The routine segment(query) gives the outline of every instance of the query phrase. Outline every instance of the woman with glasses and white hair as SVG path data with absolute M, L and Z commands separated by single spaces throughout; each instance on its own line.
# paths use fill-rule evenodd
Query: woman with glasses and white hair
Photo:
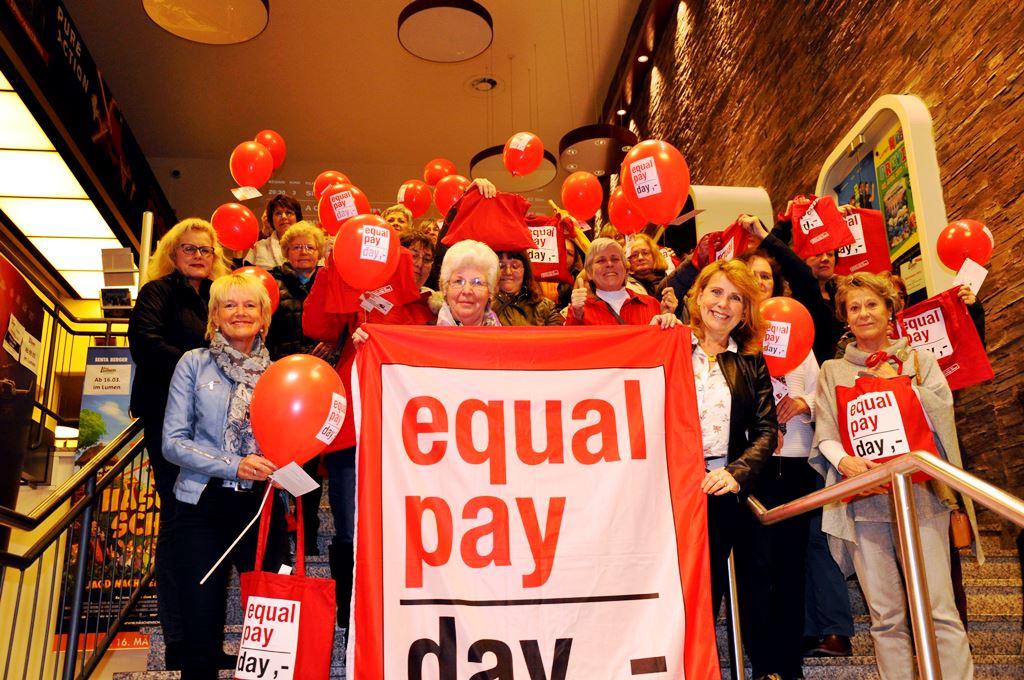
M 680 323 L 673 313 L 677 303 L 674 293 L 666 295 L 661 302 L 650 296 L 637 293 L 626 287 L 627 274 L 625 253 L 621 245 L 611 238 L 600 237 L 592 242 L 584 262 L 585 277 L 581 275 L 577 280 L 577 287 L 573 290 L 566 325 L 659 325 L 663 328 L 668 328 Z
M 444 301 L 438 313 L 437 326 L 501 326 L 500 321 L 490 305 L 492 297 L 498 292 L 499 258 L 492 249 L 481 241 L 465 240 L 452 245 L 445 254 L 441 267 L 439 279 L 440 289 L 444 296 Z
M 168 669 L 180 669 L 185 624 L 181 616 L 175 574 L 169 569 L 175 549 L 175 512 L 177 505 L 173 490 L 179 467 L 164 459 L 161 441 L 168 391 L 177 361 L 189 350 L 206 346 L 209 292 L 212 280 L 229 271 L 217 235 L 210 222 L 197 218 L 188 218 L 178 223 L 160 239 L 150 260 L 147 279 L 140 290 L 129 321 L 128 336 L 130 350 L 136 367 L 131 396 L 131 411 L 143 424 L 144 438 L 154 482 L 160 501 L 159 528 L 156 556 L 158 614 L 166 642 L 165 662 Z

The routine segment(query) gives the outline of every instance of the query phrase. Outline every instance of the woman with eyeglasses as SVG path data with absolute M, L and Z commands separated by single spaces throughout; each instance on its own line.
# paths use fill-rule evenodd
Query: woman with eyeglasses
M 496 314 L 491 308 L 491 299 L 498 291 L 499 259 L 492 249 L 484 243 L 473 240 L 463 240 L 448 248 L 441 266 L 439 284 L 445 300 L 438 312 L 436 326 L 502 326 Z
M 178 223 L 158 242 L 148 267 L 148 279 L 141 288 L 130 318 L 128 330 L 129 347 L 136 367 L 131 396 L 131 412 L 143 423 L 145 444 L 155 487 L 160 500 L 159 528 L 156 555 L 158 613 L 166 642 L 165 661 L 167 669 L 179 669 L 183 658 L 184 623 L 180 611 L 179 592 L 171 565 L 175 548 L 175 512 L 178 505 L 172 490 L 180 469 L 164 458 L 161 441 L 165 411 L 171 379 L 178 361 L 187 351 L 206 346 L 209 293 L 212 280 L 229 272 L 215 231 L 209 222 L 196 218 L 188 218 Z
M 284 194 L 277 194 L 269 200 L 263 218 L 265 238 L 257 241 L 244 257 L 245 261 L 268 270 L 281 265 L 286 261 L 287 257 L 281 246 L 280 240 L 291 226 L 303 220 L 303 215 L 300 203 L 295 199 Z
M 498 289 L 494 304 L 494 310 L 503 326 L 560 326 L 564 324 L 564 319 L 558 311 L 553 301 L 543 296 L 539 286 L 533 276 L 528 257 L 523 252 L 507 251 L 498 253 L 499 261 L 499 271 Z
M 278 283 L 280 297 L 278 307 L 274 312 L 265 343 L 271 360 L 275 361 L 288 355 L 312 352 L 319 342 L 303 334 L 302 321 L 304 304 L 317 276 L 318 263 L 325 253 L 326 239 L 324 232 L 315 224 L 303 220 L 291 225 L 280 239 L 280 248 L 285 257 L 285 262 L 269 271 Z M 307 555 L 320 555 L 317 540 L 320 528 L 319 509 L 322 489 L 318 488 L 305 495 L 303 502 L 305 548 Z M 304 470 L 317 481 L 322 481 L 318 472 L 320 458 L 315 457 L 303 466 Z

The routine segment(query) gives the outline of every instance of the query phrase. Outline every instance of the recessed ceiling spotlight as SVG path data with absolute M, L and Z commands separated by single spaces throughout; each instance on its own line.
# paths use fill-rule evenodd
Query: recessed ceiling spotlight
M 624 109 L 621 109 L 617 110 L 616 115 L 621 116 L 625 116 L 628 112 Z
M 476 93 L 491 93 L 499 87 L 499 83 L 495 77 L 488 75 L 472 77 L 467 83 L 467 87 Z
M 640 55 L 636 60 L 640 63 L 647 63 L 649 60 L 649 56 L 647 55 Z

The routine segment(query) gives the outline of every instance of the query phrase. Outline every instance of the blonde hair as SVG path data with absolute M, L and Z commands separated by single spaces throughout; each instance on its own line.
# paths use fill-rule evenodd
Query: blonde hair
M 627 264 L 629 255 L 636 243 L 641 242 L 648 246 L 651 252 L 653 264 L 652 269 L 664 271 L 668 269 L 668 264 L 660 248 L 648 234 L 640 232 L 634 235 L 633 242 L 630 246 L 626 255 Z
M 876 295 L 884 301 L 889 311 L 891 316 L 902 310 L 903 303 L 898 290 L 890 275 L 859 272 L 848 276 L 839 277 L 835 298 L 835 310 L 837 318 L 842 322 L 847 323 L 847 314 L 846 305 L 849 294 L 855 289 L 862 289 L 867 290 Z
M 322 229 L 318 226 L 308 221 L 299 221 L 289 227 L 281 237 L 280 240 L 281 249 L 287 259 L 287 252 L 291 241 L 298 237 L 308 237 L 314 240 L 318 253 L 319 257 L 324 257 L 326 246 L 326 237 Z
M 392 213 L 401 213 L 405 218 L 407 228 L 413 226 L 413 219 L 412 212 L 403 204 L 399 203 L 391 206 L 381 211 L 380 215 L 382 219 L 386 220 L 387 216 Z
M 231 292 L 238 290 L 254 293 L 260 304 L 261 316 L 261 338 L 265 338 L 271 321 L 271 307 L 270 298 L 266 288 L 261 280 L 252 274 L 244 273 L 231 273 L 216 278 L 211 286 L 208 310 L 208 318 L 205 336 L 207 340 L 213 340 L 214 332 L 218 330 L 216 314 L 222 304 Z
M 182 220 L 169 230 L 158 242 L 155 250 L 150 259 L 146 282 L 163 278 L 176 271 L 175 255 L 186 233 L 190 231 L 196 231 L 206 234 L 209 238 L 214 249 L 213 261 L 209 278 L 215 279 L 228 273 L 229 269 L 216 231 L 208 221 L 195 217 Z
M 731 336 L 737 343 L 741 354 L 751 355 L 760 352 L 763 335 L 767 327 L 757 302 L 762 294 L 759 286 L 747 265 L 737 260 L 718 260 L 709 264 L 701 271 L 686 297 L 686 303 L 690 318 L 690 326 L 696 336 L 701 339 L 705 337 L 703 320 L 700 312 L 698 300 L 714 275 L 721 273 L 739 290 L 743 297 L 743 315 L 738 325 L 733 329 Z
M 446 291 L 448 282 L 452 274 L 456 269 L 464 267 L 475 267 L 484 271 L 490 294 L 494 295 L 497 290 L 499 259 L 495 252 L 487 245 L 479 241 L 468 239 L 457 242 L 446 251 L 440 270 L 439 285 L 441 290 Z

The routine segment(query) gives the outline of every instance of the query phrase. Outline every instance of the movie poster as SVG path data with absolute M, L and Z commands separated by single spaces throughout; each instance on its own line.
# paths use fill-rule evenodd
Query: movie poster
M 120 482 L 105 490 L 100 507 L 94 512 L 90 539 L 82 622 L 89 621 L 88 633 L 79 640 L 80 649 L 94 649 L 97 635 L 102 637 L 138 584 L 137 575 L 148 571 L 154 554 L 158 505 L 155 489 L 150 483 L 148 465 L 144 462 L 127 468 Z M 128 347 L 89 347 L 87 355 L 76 460 L 79 465 L 86 463 L 127 427 L 131 420 L 128 412 L 134 367 Z M 111 649 L 148 648 L 148 636 L 139 632 L 141 626 L 157 624 L 155 587 L 151 584 L 112 644 Z M 80 526 L 76 525 L 72 533 L 70 566 L 66 573 L 64 587 L 66 595 L 55 646 L 61 650 L 66 644 L 66 632 L 70 623 L 70 597 L 78 554 Z
M 880 201 L 880 206 L 886 225 L 891 260 L 895 263 L 914 246 L 919 242 L 917 230 L 914 201 L 911 189 L 907 159 L 907 151 L 901 125 L 896 124 L 874 149 L 874 162 L 878 184 L 877 190 Z

